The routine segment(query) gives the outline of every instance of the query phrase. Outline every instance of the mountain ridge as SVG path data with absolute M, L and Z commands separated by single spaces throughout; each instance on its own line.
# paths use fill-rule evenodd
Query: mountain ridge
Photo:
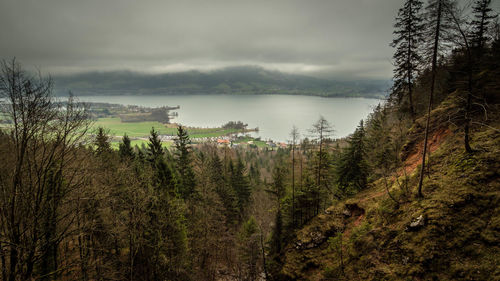
M 88 72 L 84 73 L 53 76 L 56 95 L 65 95 L 70 91 L 78 95 L 100 95 L 104 94 L 111 95 L 125 94 L 132 95 L 164 95 L 187 94 L 229 94 L 233 95 L 244 94 L 278 94 L 309 95 L 329 97 L 356 97 L 381 98 L 390 87 L 390 82 L 386 80 L 332 80 L 303 75 L 286 73 L 255 66 L 235 66 L 206 72 L 195 70 L 158 74 L 148 74 L 130 71 Z

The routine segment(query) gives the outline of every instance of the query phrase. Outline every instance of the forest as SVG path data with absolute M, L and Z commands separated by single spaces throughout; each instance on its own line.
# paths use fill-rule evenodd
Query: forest
M 497 15 L 491 8 L 491 0 L 476 0 L 468 7 L 451 0 L 405 0 L 394 21 L 394 83 L 389 95 L 347 138 L 335 139 L 333 125 L 321 116 L 305 137 L 291 127 L 289 146 L 272 149 L 254 146 L 230 147 L 207 143 L 192 146 L 188 129 L 178 125 L 174 146 L 163 147 L 158 132 L 152 127 L 147 146 L 133 148 L 129 137 L 123 136 L 118 149 L 112 149 L 110 133 L 103 127 L 94 128 L 88 108 L 72 95 L 64 105 L 53 97 L 53 79 L 27 72 L 15 59 L 1 62 L 0 96 L 3 100 L 2 114 L 12 122 L 0 126 L 0 280 L 384 280 L 499 280 L 500 241 L 500 150 L 500 28 Z M 231 122 L 229 127 L 246 127 L 242 122 Z

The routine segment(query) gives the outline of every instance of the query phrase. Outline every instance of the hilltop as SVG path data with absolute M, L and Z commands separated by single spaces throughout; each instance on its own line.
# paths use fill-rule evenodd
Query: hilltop
M 239 66 L 225 68 L 208 72 L 194 71 L 159 74 L 148 74 L 126 71 L 104 72 L 95 72 L 58 76 L 54 76 L 56 94 L 65 95 L 69 90 L 78 95 L 119 95 L 162 95 L 185 94 L 291 94 L 310 95 L 330 97 L 361 97 L 378 98 L 383 96 L 390 86 L 387 80 L 357 80 L 353 81 L 335 80 L 330 80 L 302 75 L 291 74 L 269 70 L 255 66 Z

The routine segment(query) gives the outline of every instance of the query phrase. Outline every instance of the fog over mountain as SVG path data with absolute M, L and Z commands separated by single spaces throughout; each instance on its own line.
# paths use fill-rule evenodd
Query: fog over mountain
M 331 80 L 302 75 L 267 70 L 261 67 L 253 66 L 237 66 L 211 71 L 193 71 L 159 74 L 147 74 L 128 71 L 95 72 L 58 76 L 54 77 L 57 95 L 67 95 L 69 90 L 78 95 L 99 95 L 104 94 L 108 95 L 121 94 L 142 95 L 147 94 L 160 95 L 183 94 L 300 94 L 335 97 L 382 97 L 389 87 L 389 80 Z

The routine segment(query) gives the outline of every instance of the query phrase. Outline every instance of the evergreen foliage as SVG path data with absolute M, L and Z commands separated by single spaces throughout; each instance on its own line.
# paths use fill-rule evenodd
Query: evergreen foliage
M 368 167 L 366 160 L 365 131 L 363 124 L 362 120 L 348 141 L 349 145 L 345 152 L 341 155 L 337 169 L 337 173 L 338 177 L 337 181 L 340 191 L 344 194 L 351 194 L 367 187 Z
M 396 49 L 393 57 L 395 66 L 394 73 L 394 83 L 391 95 L 400 105 L 404 97 L 407 97 L 410 115 L 415 119 L 415 111 L 413 98 L 414 84 L 423 60 L 421 53 L 421 45 L 424 41 L 424 20 L 422 12 L 423 3 L 418 0 L 406 0 L 402 7 L 399 11 L 396 20 L 394 34 L 396 37 L 390 45 Z
M 122 142 L 119 145 L 119 152 L 120 156 L 122 159 L 126 159 L 133 160 L 135 156 L 135 154 L 133 149 L 131 146 L 131 141 L 129 137 L 125 134 L 124 135 L 122 138 Z
M 102 127 L 98 127 L 96 131 L 96 135 L 94 139 L 94 144 L 96 147 L 96 154 L 102 156 L 107 155 L 112 152 L 111 151 L 111 146 L 110 142 L 109 131 L 108 131 Z
M 476 0 L 473 6 L 473 10 L 472 10 L 474 18 L 471 23 L 472 27 L 471 38 L 473 48 L 478 49 L 480 53 L 484 48 L 492 39 L 488 34 L 493 20 L 497 18 L 499 14 L 493 14 L 493 11 L 491 7 L 491 0 Z
M 210 168 L 210 178 L 211 182 L 215 185 L 215 190 L 221 200 L 224 207 L 224 213 L 226 217 L 226 223 L 231 224 L 237 222 L 239 213 L 238 206 L 238 200 L 236 196 L 235 192 L 228 183 L 228 180 L 224 176 L 223 166 L 221 161 L 217 153 L 214 153 L 211 159 Z
M 190 140 L 189 136 L 187 132 L 183 127 L 179 125 L 177 133 L 177 137 L 175 140 L 175 145 L 176 149 L 175 156 L 176 168 L 178 175 L 178 193 L 185 199 L 191 197 L 195 191 L 195 176 L 192 168 L 192 164 L 190 146 Z
M 164 152 L 161 141 L 159 137 L 158 131 L 156 131 L 153 126 L 150 132 L 149 141 L 147 148 L 148 148 L 147 151 L 148 159 L 150 162 L 154 162 L 164 157 L 163 156 Z
M 257 262 L 259 258 L 258 235 L 258 227 L 256 221 L 254 217 L 250 217 L 241 227 L 239 235 L 239 241 L 240 245 L 239 254 L 239 258 L 242 262 L 241 267 L 239 274 L 239 279 L 251 281 L 252 280 L 257 280 L 258 272 Z
M 247 175 L 245 174 L 246 170 L 245 165 L 239 154 L 235 166 L 231 160 L 229 165 L 231 173 L 231 180 L 230 178 L 231 185 L 237 197 L 237 205 L 240 212 L 240 216 L 243 216 L 244 210 L 249 202 L 250 201 L 251 189 L 248 179 Z

